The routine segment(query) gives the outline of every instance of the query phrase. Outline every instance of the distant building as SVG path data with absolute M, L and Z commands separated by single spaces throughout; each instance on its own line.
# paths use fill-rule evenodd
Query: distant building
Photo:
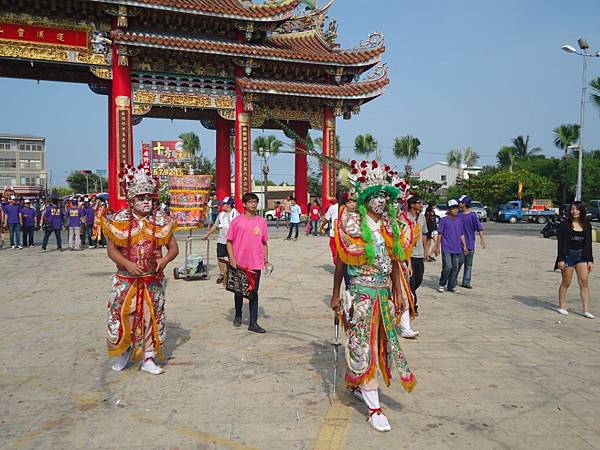
M 433 181 L 442 185 L 442 189 L 454 186 L 459 175 L 459 169 L 455 167 L 451 167 L 445 162 L 438 162 L 419 171 L 419 179 L 422 180 Z M 469 167 L 463 166 L 462 173 L 463 178 L 467 179 L 471 176 L 475 175 L 481 171 L 482 167 Z
M 47 187 L 47 179 L 45 149 L 45 138 L 38 136 L 20 135 L 5 133 L 0 133 L 0 186 L 12 186 L 17 194 L 30 194 L 39 193 Z

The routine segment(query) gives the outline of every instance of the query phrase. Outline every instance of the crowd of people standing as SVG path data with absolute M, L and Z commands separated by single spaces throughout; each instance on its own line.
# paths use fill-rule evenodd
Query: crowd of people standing
M 106 210 L 106 202 L 101 198 L 94 196 L 75 195 L 62 201 L 58 198 L 45 199 L 41 198 L 28 198 L 20 197 L 13 193 L 5 195 L 0 195 L 0 249 L 6 244 L 5 239 L 9 241 L 10 249 L 21 249 L 25 247 L 35 247 L 41 243 L 34 239 L 36 232 L 40 231 L 42 251 L 46 250 L 50 237 L 54 235 L 56 242 L 57 249 L 63 251 L 62 230 L 67 231 L 68 248 L 74 251 L 83 249 L 87 243 L 88 248 L 106 247 L 106 243 L 100 227 L 99 218 Z

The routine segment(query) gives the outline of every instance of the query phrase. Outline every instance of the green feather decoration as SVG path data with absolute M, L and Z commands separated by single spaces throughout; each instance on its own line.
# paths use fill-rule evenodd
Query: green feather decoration
M 396 208 L 392 203 L 388 203 L 388 212 L 390 216 L 392 226 L 393 236 L 393 245 L 392 252 L 394 257 L 400 260 L 404 260 L 404 254 L 400 240 L 400 231 L 397 219 L 398 213 Z
M 362 237 L 365 242 L 365 257 L 369 265 L 375 265 L 375 256 L 374 239 L 373 234 L 367 223 L 367 212 L 366 208 L 363 203 L 358 206 L 358 210 L 361 217 L 361 233 Z

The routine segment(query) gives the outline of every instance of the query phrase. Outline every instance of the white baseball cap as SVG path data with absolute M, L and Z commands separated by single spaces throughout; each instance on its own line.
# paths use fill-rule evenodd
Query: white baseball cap
M 24 202 L 26 203 L 30 203 L 30 200 L 29 199 L 25 199 Z
M 12 195 L 10 197 L 11 200 L 15 200 L 16 198 L 16 196 Z
M 447 206 L 450 208 L 454 207 L 458 207 L 459 206 L 458 202 L 454 199 L 450 199 L 449 201 L 448 199 Z

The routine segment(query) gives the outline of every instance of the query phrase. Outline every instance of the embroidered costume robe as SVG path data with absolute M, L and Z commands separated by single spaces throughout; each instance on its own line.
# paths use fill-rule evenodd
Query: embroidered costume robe
M 157 259 L 162 257 L 162 246 L 167 245 L 175 229 L 175 222 L 167 215 L 160 211 L 139 220 L 127 210 L 122 210 L 111 218 L 103 216 L 101 222 L 104 235 L 112 241 L 126 258 L 144 267 L 144 274 L 140 276 L 130 275 L 123 266 L 117 265 L 117 271 L 113 279 L 112 296 L 108 304 L 107 337 L 108 353 L 110 357 L 118 356 L 133 346 L 133 360 L 141 359 L 144 351 L 155 351 L 158 358 L 161 358 L 160 349 L 166 338 L 164 306 L 166 281 L 162 272 L 155 272 Z
M 371 229 L 374 241 L 375 259 L 373 264 L 368 264 L 365 252 L 366 244 L 362 237 L 360 215 L 343 209 L 337 222 L 335 239 L 339 257 L 346 263 L 350 281 L 347 292 L 342 296 L 343 320 L 348 336 L 345 354 L 347 367 L 346 384 L 353 389 L 375 378 L 378 365 L 385 383 L 389 386 L 392 375 L 391 368 L 396 367 L 399 373 L 402 386 L 409 392 L 415 387 L 416 380 L 408 365 L 400 345 L 396 325 L 400 315 L 400 302 L 393 297 L 391 276 L 393 263 L 399 259 L 393 254 L 394 239 L 392 229 L 392 219 L 385 213 L 378 225 L 369 216 L 365 217 Z M 399 239 L 405 239 L 402 234 Z

